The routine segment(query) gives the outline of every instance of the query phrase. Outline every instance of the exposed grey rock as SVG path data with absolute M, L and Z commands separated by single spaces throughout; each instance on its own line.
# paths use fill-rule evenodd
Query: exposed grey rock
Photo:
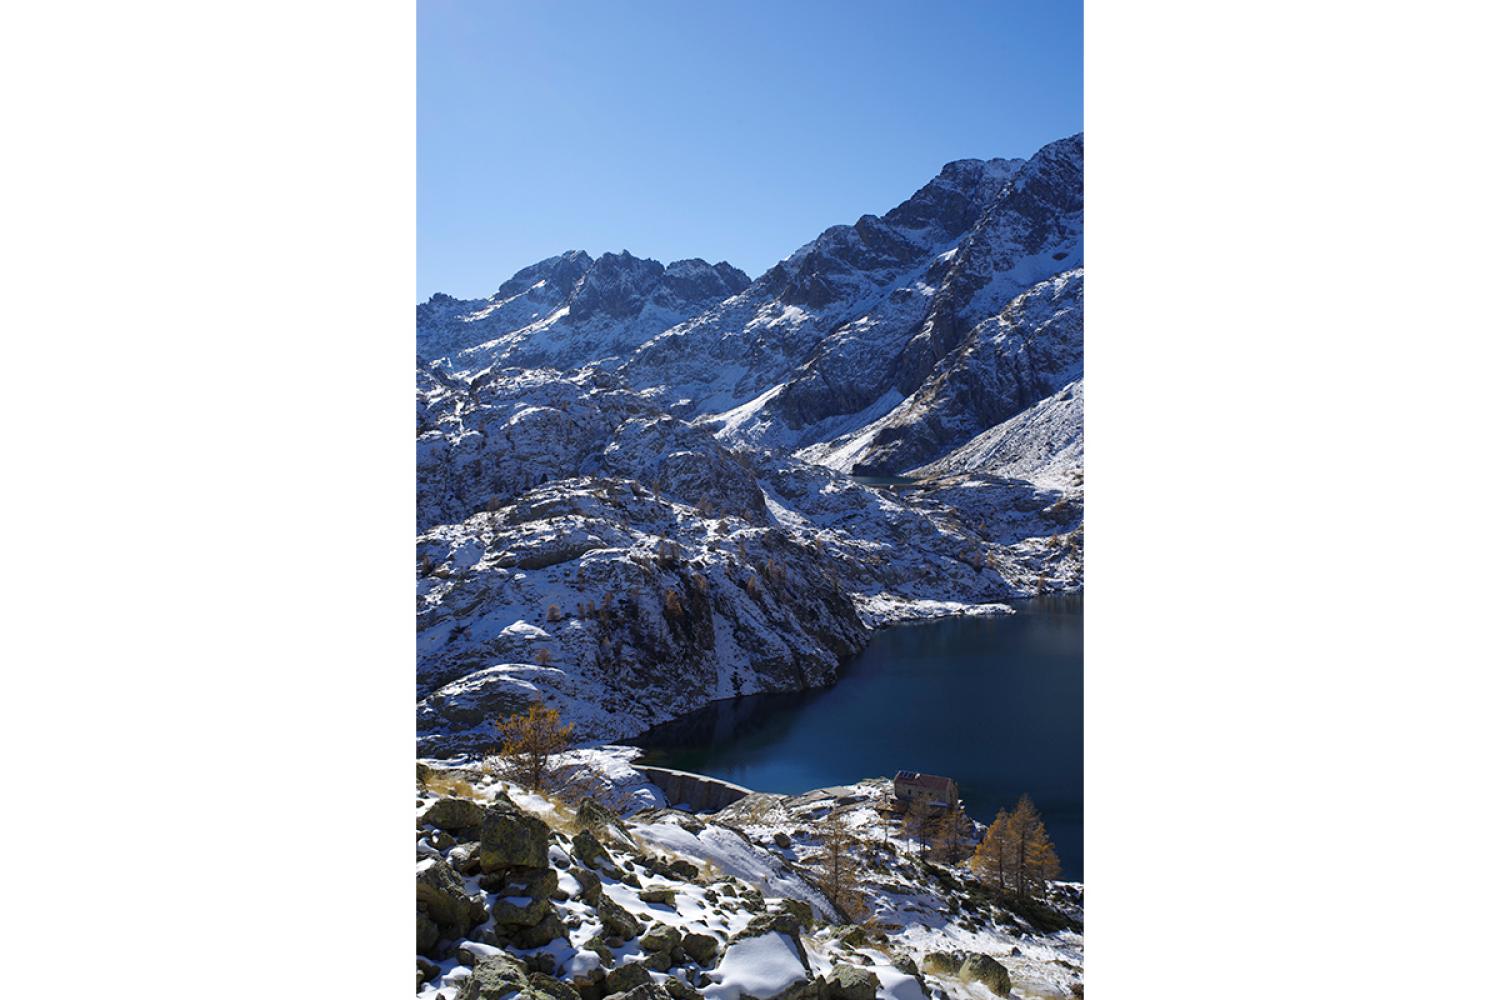
M 419 863 L 416 878 L 416 898 L 419 915 L 425 913 L 444 937 L 457 937 L 485 919 L 485 907 L 482 897 L 466 893 L 461 879 L 445 860 L 428 858 Z M 419 919 L 418 929 L 419 939 L 426 934 Z
M 719 949 L 718 941 L 714 936 L 698 932 L 688 932 L 682 937 L 681 948 L 699 965 L 705 967 L 711 967 L 715 964 Z
M 625 939 L 632 939 L 641 933 L 640 923 L 632 915 L 607 895 L 600 894 L 596 908 L 599 919 L 607 930 Z
M 958 972 L 959 979 L 964 982 L 979 982 L 999 996 L 1006 996 L 1011 988 L 1011 980 L 1007 969 L 991 956 L 983 954 L 975 954 L 968 957 L 963 963 Z
M 644 965 L 638 962 L 625 963 L 609 972 L 606 978 L 606 989 L 609 995 L 625 992 L 653 982 L 649 971 Z
M 473 966 L 471 975 L 462 980 L 457 993 L 457 1000 L 501 1000 L 519 991 L 526 991 L 529 987 L 528 973 L 523 962 L 508 954 L 486 956 Z
M 880 981 L 874 972 L 840 963 L 833 966 L 825 978 L 827 983 L 827 995 L 830 1000 L 875 1000 Z
M 515 867 L 524 868 L 544 868 L 548 863 L 549 829 L 541 819 L 524 812 L 502 793 L 486 808 L 482 824 L 478 856 L 481 868 L 486 872 Z
M 420 822 L 434 826 L 443 831 L 460 836 L 477 833 L 484 819 L 484 807 L 479 803 L 469 799 L 458 797 L 446 797 L 435 800 L 421 815 Z

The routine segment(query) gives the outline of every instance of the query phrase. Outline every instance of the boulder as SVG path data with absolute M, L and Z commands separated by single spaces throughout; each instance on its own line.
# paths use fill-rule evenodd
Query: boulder
M 548 974 L 538 973 L 533 973 L 527 978 L 533 990 L 555 1000 L 581 1000 L 578 990 L 568 983 L 563 982 Z
M 441 973 L 441 968 L 435 963 L 419 955 L 416 960 L 418 979 L 418 984 L 429 981 Z
M 674 977 L 670 977 L 661 985 L 673 1000 L 704 1000 L 702 993 Z
M 682 934 L 677 928 L 662 924 L 656 924 L 640 936 L 641 947 L 648 952 L 670 952 L 682 943 Z
M 475 833 L 480 829 L 484 819 L 485 809 L 481 804 L 470 799 L 457 797 L 444 797 L 433 802 L 420 816 L 421 822 L 455 835 Z
M 602 889 L 602 883 L 600 877 L 589 869 L 580 867 L 571 873 L 579 884 L 580 888 L 579 898 L 591 905 L 596 905 Z
M 479 864 L 486 873 L 506 868 L 543 868 L 548 866 L 549 828 L 542 820 L 521 810 L 505 796 L 501 795 L 485 810 L 480 832 Z
M 597 915 L 607 931 L 627 940 L 638 936 L 642 931 L 637 919 L 606 894 L 601 894 L 596 905 Z
M 826 978 L 827 986 L 827 995 L 830 1000 L 875 1000 L 879 984 L 878 978 L 874 972 L 842 963 L 834 965 Z
M 675 905 L 676 890 L 665 888 L 648 888 L 640 891 L 638 895 L 643 902 Z
M 778 831 L 773 834 L 773 841 L 778 848 L 785 849 L 791 848 L 792 842 L 789 836 L 785 832 Z
M 546 896 L 522 896 L 500 897 L 491 905 L 491 912 L 495 923 L 502 933 L 511 933 L 517 928 L 535 927 L 549 914 L 553 912 L 550 899 Z
M 703 967 L 711 967 L 718 953 L 718 940 L 711 935 L 697 932 L 690 932 L 682 937 L 681 946 L 694 962 Z
M 625 991 L 612 994 L 605 1000 L 670 1000 L 674 995 L 665 987 L 650 981 Z
M 925 974 L 932 974 L 956 977 L 963 964 L 965 956 L 959 953 L 947 952 L 935 952 L 924 955 L 921 964 L 921 972 Z
M 800 927 L 808 929 L 812 928 L 814 921 L 814 913 L 810 904 L 804 901 L 790 898 L 783 898 L 775 903 L 775 912 L 782 912 L 790 914 L 796 919 Z
M 471 975 L 462 980 L 457 993 L 457 1000 L 498 1000 L 529 987 L 527 970 L 522 962 L 510 955 L 504 953 L 483 958 L 472 967 Z
M 423 911 L 418 910 L 416 917 L 416 927 L 417 949 L 419 953 L 431 953 L 442 937 L 442 933 L 435 922 Z
M 541 921 L 534 926 L 517 928 L 510 933 L 510 942 L 521 949 L 539 948 L 555 940 L 566 936 L 568 930 L 548 903 L 548 911 Z
M 486 915 L 483 897 L 468 895 L 460 878 L 447 862 L 439 858 L 426 858 L 418 863 L 416 874 L 416 894 L 418 911 L 427 915 L 446 938 L 459 937 L 471 927 L 485 920 Z
M 479 874 L 481 870 L 478 861 L 478 852 L 479 846 L 477 842 L 468 842 L 458 844 L 449 851 L 447 859 L 454 869 L 462 875 L 470 875 Z
M 630 845 L 634 841 L 624 824 L 618 816 L 600 804 L 591 797 L 585 796 L 579 804 L 576 815 L 578 820 L 583 826 L 597 834 L 619 840 Z
M 607 975 L 605 983 L 606 995 L 628 992 L 640 986 L 654 983 L 649 970 L 641 963 L 636 962 L 622 965 L 610 971 Z
M 685 881 L 691 881 L 697 878 L 701 872 L 698 866 L 684 859 L 677 859 L 666 865 L 666 871 Z
M 1011 980 L 1007 969 L 991 956 L 983 954 L 975 954 L 968 957 L 962 964 L 958 972 L 958 978 L 963 982 L 978 982 L 987 987 L 998 996 L 1007 996 L 1011 987 Z
M 572 855 L 581 863 L 591 868 L 599 867 L 600 863 L 607 864 L 612 863 L 610 856 L 591 830 L 584 829 L 573 838 L 572 845 Z

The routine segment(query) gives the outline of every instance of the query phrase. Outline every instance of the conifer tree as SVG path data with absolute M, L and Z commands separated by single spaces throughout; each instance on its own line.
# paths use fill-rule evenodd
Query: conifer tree
M 995 889 L 1006 889 L 1007 862 L 1005 837 L 1009 821 L 1009 813 L 1003 807 L 997 811 L 995 819 L 987 828 L 971 860 L 971 867 L 985 884 Z
M 1028 795 L 1022 794 L 1009 818 L 1006 837 L 1009 844 L 1012 862 L 1013 888 L 1025 896 L 1034 897 L 1044 888 L 1046 880 L 1056 878 L 1060 871 L 1060 864 L 1049 836 L 1039 813 Z
M 953 863 L 961 859 L 964 849 L 964 842 L 971 829 L 971 823 L 961 809 L 955 807 L 945 811 L 938 817 L 933 837 L 933 851 L 938 861 L 949 864 Z
M 539 700 L 531 703 L 525 713 L 518 713 L 498 721 L 496 725 L 501 737 L 499 756 L 504 767 L 513 774 L 520 783 L 533 790 L 541 790 L 547 771 L 549 758 L 568 749 L 572 744 L 573 723 L 561 724 L 558 710 L 545 707 Z
M 854 922 L 863 919 L 868 909 L 859 881 L 859 864 L 857 854 L 859 840 L 845 813 L 832 812 L 816 827 L 821 846 L 810 860 L 817 874 L 815 882 L 845 921 Z

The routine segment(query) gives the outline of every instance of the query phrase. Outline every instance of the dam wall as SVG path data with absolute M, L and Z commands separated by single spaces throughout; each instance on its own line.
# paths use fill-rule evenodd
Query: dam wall
M 637 765 L 636 769 L 664 792 L 670 804 L 674 806 L 686 804 L 695 812 L 715 812 L 751 794 L 751 790 L 723 780 L 695 773 L 659 767 Z

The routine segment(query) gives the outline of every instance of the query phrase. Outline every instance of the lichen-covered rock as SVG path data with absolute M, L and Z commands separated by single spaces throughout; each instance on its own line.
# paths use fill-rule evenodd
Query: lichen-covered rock
M 592 868 L 611 863 L 610 855 L 590 829 L 584 829 L 574 836 L 572 844 L 572 854 L 579 862 Z
M 712 967 L 717 956 L 719 948 L 717 939 L 711 935 L 697 932 L 689 932 L 683 936 L 681 946 L 686 954 L 699 965 L 705 967 Z
M 479 864 L 486 873 L 506 868 L 542 868 L 548 865 L 549 828 L 542 820 L 523 811 L 502 794 L 485 810 L 480 833 Z
M 602 888 L 602 883 L 600 877 L 588 868 L 578 867 L 571 873 L 580 886 L 579 897 L 585 902 L 591 905 L 596 905 Z
M 567 929 L 548 903 L 546 913 L 541 921 L 532 926 L 513 929 L 510 934 L 510 942 L 518 948 L 526 949 L 541 947 L 555 940 L 566 936 Z
M 675 977 L 668 977 L 661 985 L 673 1000 L 703 1000 L 703 994 Z
M 529 983 L 534 991 L 545 995 L 553 1000 L 581 1000 L 579 991 L 570 984 L 557 979 L 554 975 L 537 972 L 533 972 L 528 978 Z
M 426 914 L 437 927 L 444 937 L 457 937 L 484 920 L 486 915 L 483 897 L 467 895 L 460 878 L 448 863 L 440 858 L 424 858 L 416 867 L 416 895 L 418 912 Z M 423 932 L 419 922 L 419 938 Z
M 485 810 L 481 804 L 470 799 L 458 797 L 446 797 L 435 800 L 421 815 L 420 821 L 452 834 L 463 835 L 477 832 L 483 823 Z
M 640 942 L 643 949 L 649 952 L 668 952 L 682 944 L 682 934 L 677 928 L 664 924 L 656 924 L 640 936 Z
M 604 927 L 609 931 L 625 939 L 636 938 L 641 932 L 641 927 L 637 919 L 607 895 L 601 894 L 597 903 L 597 914 Z
M 628 990 L 610 995 L 606 1000 L 671 1000 L 675 995 L 664 985 L 651 982 L 642 984 Z
M 430 954 L 441 938 L 442 933 L 437 925 L 426 913 L 419 909 L 416 915 L 416 933 L 417 949 L 419 953 Z
M 846 964 L 835 964 L 826 977 L 827 993 L 830 1000 L 875 1000 L 880 981 L 874 972 Z
M 924 956 L 921 963 L 921 971 L 926 974 L 932 974 L 957 977 L 966 957 L 960 953 L 946 952 L 931 952 Z
M 610 971 L 606 978 L 606 984 L 607 995 L 626 992 L 640 986 L 654 983 L 649 971 L 644 965 L 637 962 L 633 962 L 618 967 Z
M 585 796 L 580 802 L 577 808 L 577 820 L 584 826 L 595 833 L 619 839 L 626 843 L 634 842 L 627 828 L 618 816 L 589 796 Z
M 959 981 L 981 983 L 999 996 L 1007 996 L 1011 987 L 1011 980 L 1007 969 L 991 956 L 983 954 L 975 954 L 968 957 L 963 963 L 958 972 Z
M 684 859 L 675 859 L 666 866 L 666 872 L 684 881 L 691 881 L 697 879 L 700 873 L 699 867 L 691 862 Z
M 775 908 L 777 912 L 782 912 L 790 914 L 794 917 L 801 928 L 810 929 L 814 923 L 814 913 L 810 904 L 802 900 L 788 898 L 784 898 L 777 901 Z
M 473 966 L 471 975 L 463 979 L 457 993 L 457 1000 L 499 1000 L 519 991 L 526 991 L 530 984 L 524 963 L 510 955 L 502 953 L 485 957 Z

